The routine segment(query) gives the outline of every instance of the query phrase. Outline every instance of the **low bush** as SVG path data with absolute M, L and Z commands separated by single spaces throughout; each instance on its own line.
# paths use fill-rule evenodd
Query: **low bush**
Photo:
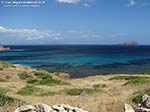
M 4 88 L 0 87 L 0 95 L 5 95 L 9 90 Z
M 17 93 L 18 94 L 26 96 L 31 95 L 41 96 L 45 96 L 54 95 L 55 93 L 56 92 L 48 91 L 47 91 L 43 89 L 36 87 L 27 85 L 27 86 L 24 87 L 20 89 Z
M 0 71 L 3 71 L 4 70 L 1 66 L 0 69 Z
M 132 98 L 134 99 L 132 99 L 134 103 L 138 104 L 142 102 L 142 96 L 146 94 L 149 95 L 150 95 L 150 89 L 137 93 L 135 97 Z
M 104 84 L 96 84 L 92 86 L 94 87 L 92 88 L 103 88 L 107 86 Z
M 142 73 L 145 75 L 150 75 L 150 71 L 146 72 Z
M 34 72 L 34 74 L 37 78 L 41 79 L 45 79 L 50 78 L 52 79 L 52 77 L 48 72 L 44 71 L 40 71 L 38 72 Z
M 20 79 L 25 80 L 32 77 L 29 75 L 27 74 L 29 73 L 24 72 L 20 73 L 18 75 Z
M 8 68 L 9 67 L 16 68 L 16 66 L 12 64 L 2 61 L 0 63 L 1 63 L 3 67 Z
M 13 103 L 17 100 L 13 98 L 6 95 L 8 91 L 9 90 L 1 87 L 0 88 L 0 106 L 9 105 L 13 104 Z
M 71 89 L 66 89 L 62 91 L 64 92 L 68 95 L 75 95 L 88 94 L 92 94 L 97 93 L 103 90 L 95 88 L 94 88 L 75 88 Z
M 69 83 L 67 83 L 57 79 L 55 79 L 47 72 L 43 71 L 41 72 L 34 72 L 34 75 L 38 78 L 34 79 L 36 78 L 32 78 L 26 81 L 29 83 L 32 84 L 46 85 L 50 86 L 57 85 L 65 85 Z
M 123 85 L 125 85 L 129 84 L 136 85 L 148 83 L 150 83 L 150 77 L 140 76 L 115 76 L 109 79 L 112 80 L 127 80 L 128 82 Z
M 39 80 L 35 79 L 29 79 L 28 78 L 27 83 L 34 84 L 38 84 L 39 82 Z
M 0 78 L 0 82 L 7 82 L 7 80 Z

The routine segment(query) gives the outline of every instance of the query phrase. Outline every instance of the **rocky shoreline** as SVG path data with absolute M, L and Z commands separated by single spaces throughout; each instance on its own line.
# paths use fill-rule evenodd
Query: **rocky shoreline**
M 9 51 L 11 49 L 9 47 L 5 47 L 2 45 L 0 45 L 0 51 Z

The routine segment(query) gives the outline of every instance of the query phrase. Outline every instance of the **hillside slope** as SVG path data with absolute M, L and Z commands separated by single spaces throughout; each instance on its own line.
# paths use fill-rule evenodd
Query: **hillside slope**
M 124 103 L 128 103 L 134 105 L 132 99 L 138 92 L 143 91 L 150 88 L 149 86 L 150 82 L 150 78 L 148 74 L 144 75 L 137 76 L 136 74 L 131 76 L 123 74 L 118 75 L 100 76 L 94 76 L 85 78 L 75 79 L 70 79 L 66 78 L 62 79 L 55 73 L 49 73 L 44 70 L 35 69 L 28 67 L 19 65 L 15 65 L 4 62 L 0 62 L 0 97 L 5 97 L 8 96 L 15 99 L 20 102 L 12 103 L 8 101 L 6 103 L 0 98 L 0 111 L 5 112 L 12 112 L 18 105 L 22 105 L 22 103 L 31 104 L 44 103 L 49 105 L 60 104 L 68 104 L 74 106 L 81 107 L 86 110 L 90 112 L 100 112 L 98 111 L 107 112 L 120 112 Z M 4 90 L 8 90 L 5 94 L 1 94 Z

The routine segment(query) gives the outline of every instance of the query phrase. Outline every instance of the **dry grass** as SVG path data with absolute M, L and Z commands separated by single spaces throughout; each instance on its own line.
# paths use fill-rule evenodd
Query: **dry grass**
M 102 92 L 95 93 L 91 94 L 83 94 L 75 96 L 65 95 L 67 94 L 57 94 L 53 96 L 36 96 L 38 95 L 26 96 L 16 94 L 18 90 L 19 90 L 27 85 L 26 81 L 21 79 L 18 75 L 20 73 L 24 73 L 24 72 L 32 76 L 33 77 L 31 73 L 36 70 L 34 68 L 34 70 L 29 67 L 25 67 L 18 65 L 15 66 L 17 67 L 8 67 L 3 69 L 5 70 L 0 71 L 0 77 L 3 79 L 7 80 L 6 82 L 4 81 L 0 82 L 0 87 L 2 87 L 10 90 L 7 95 L 11 97 L 16 98 L 29 104 L 44 103 L 49 105 L 60 104 L 68 104 L 72 106 L 75 106 L 80 107 L 91 112 L 122 112 L 122 109 L 124 105 L 124 103 L 128 103 L 134 106 L 134 104 L 131 99 L 135 96 L 137 92 L 143 91 L 150 88 L 148 83 L 137 85 L 131 85 L 129 84 L 125 86 L 123 85 L 128 82 L 126 81 L 128 80 L 108 80 L 114 75 L 104 76 L 94 76 L 85 78 L 77 79 L 64 79 L 63 81 L 70 83 L 70 85 L 56 85 L 52 86 L 44 85 L 33 85 L 38 88 L 42 88 L 43 90 L 50 91 L 58 92 L 62 90 L 67 89 L 80 88 L 78 89 L 87 88 L 92 88 L 96 86 L 94 85 L 106 85 L 102 88 Z M 13 112 L 15 108 L 19 106 L 20 105 L 17 101 L 14 105 L 10 106 L 11 105 L 6 105 L 2 107 L 0 107 L 0 112 Z M 147 77 L 150 77 L 150 76 L 147 75 Z
M 20 89 L 26 85 L 26 83 L 20 82 L 15 82 L 17 83 L 11 82 L 3 82 L 2 81 L 1 86 L 7 88 L 9 87 L 11 91 L 10 90 L 9 95 L 15 98 L 17 98 L 29 104 L 44 103 L 49 105 L 60 104 L 68 104 L 74 106 L 80 107 L 91 112 L 121 112 L 124 105 L 124 103 L 128 103 L 132 105 L 134 105 L 131 98 L 136 94 L 134 93 L 150 88 L 149 85 L 150 84 L 146 84 L 135 86 L 130 85 L 124 86 L 123 86 L 126 81 L 114 80 L 110 80 L 108 79 L 112 76 L 97 76 L 93 77 L 89 77 L 81 79 L 74 79 L 66 80 L 71 83 L 71 85 L 51 86 L 53 87 L 43 85 L 37 86 L 35 87 L 39 87 L 46 90 L 61 91 L 59 90 L 74 88 L 79 88 L 92 87 L 97 84 L 105 84 L 105 87 L 103 88 L 103 92 L 88 95 L 86 94 L 76 96 L 72 96 L 68 95 L 60 94 L 52 96 L 24 96 L 16 94 L 16 91 Z M 15 106 L 6 106 L 2 108 L 8 108 L 1 112 L 12 112 L 11 110 L 15 109 L 17 107 Z M 5 110 L 9 110 L 10 111 L 5 111 Z

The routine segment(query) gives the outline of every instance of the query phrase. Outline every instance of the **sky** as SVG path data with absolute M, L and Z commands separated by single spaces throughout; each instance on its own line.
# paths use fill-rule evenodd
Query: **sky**
M 139 44 L 143 44 L 150 45 L 150 0 L 0 0 L 0 44 L 11 45 L 31 45 L 56 44 L 114 44 L 118 44 L 118 43 L 130 40 L 136 40 Z M 37 2 L 36 4 L 30 2 L 26 7 L 20 5 L 28 1 Z M 36 5 L 38 6 L 32 6 Z

